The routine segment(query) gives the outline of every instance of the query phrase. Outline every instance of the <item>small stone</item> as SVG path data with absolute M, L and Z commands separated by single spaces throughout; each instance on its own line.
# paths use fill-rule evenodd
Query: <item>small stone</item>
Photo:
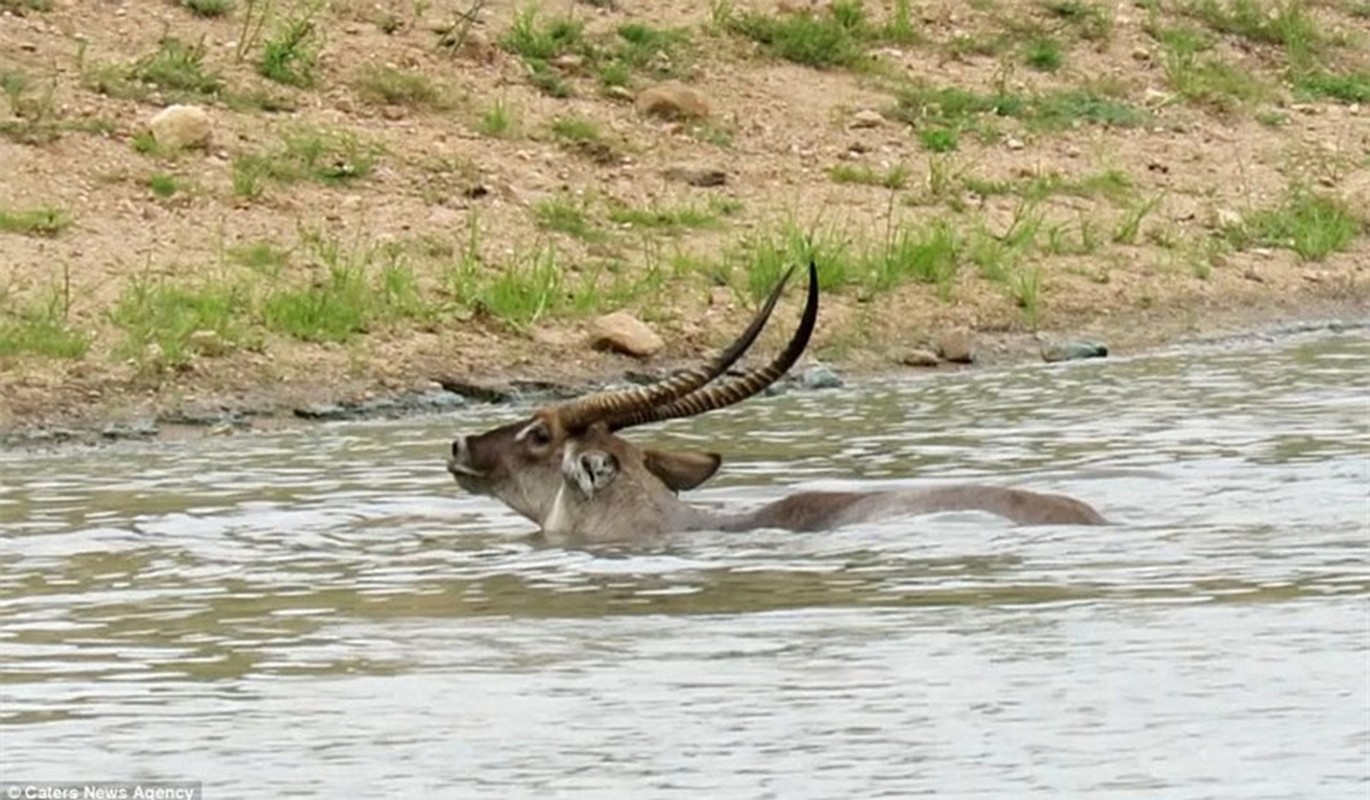
M 846 384 L 831 368 L 826 365 L 819 363 L 806 368 L 799 376 L 798 381 L 803 388 L 809 390 L 815 390 L 841 388 Z
M 187 344 L 193 350 L 203 355 L 212 357 L 222 355 L 232 349 L 228 342 L 223 339 L 217 331 L 210 329 L 202 329 L 191 332 L 187 338 Z
M 680 181 L 692 186 L 703 188 L 721 186 L 727 184 L 727 174 L 724 170 L 711 168 L 687 167 L 671 167 L 663 170 L 662 175 L 668 179 Z
M 211 119 L 202 107 L 193 105 L 171 105 L 154 115 L 149 122 L 149 128 L 154 138 L 159 145 L 173 150 L 208 147 L 212 137 Z
M 961 363 L 968 364 L 974 362 L 974 351 L 972 337 L 967 331 L 952 331 L 942 334 L 937 340 L 936 347 L 937 355 L 944 361 L 952 363 Z
M 1108 349 L 1106 345 L 1083 341 L 1069 341 L 1044 345 L 1041 349 L 1041 356 L 1047 362 L 1058 362 L 1063 361 L 1105 357 L 1108 355 Z
M 1237 212 L 1227 208 L 1221 208 L 1216 211 L 1215 216 L 1215 227 L 1222 228 L 1231 228 L 1240 226 L 1242 222 L 1242 216 Z
M 637 358 L 647 358 L 660 351 L 665 346 L 662 338 L 643 322 L 627 312 L 615 312 L 597 318 L 592 324 L 590 344 L 593 349 L 620 353 Z
M 484 32 L 476 29 L 466 29 L 464 36 L 459 37 L 449 33 L 444 35 L 440 42 L 444 46 L 452 48 L 457 56 L 475 62 L 489 64 L 494 62 L 498 55 L 498 49 Z
M 924 368 L 937 367 L 940 363 L 937 355 L 929 350 L 921 349 L 916 349 L 905 353 L 900 362 L 906 366 Z
M 1171 102 L 1173 97 L 1170 93 L 1152 88 L 1149 88 L 1144 91 L 1143 96 L 1144 103 L 1149 106 L 1158 106 L 1165 105 Z
M 636 106 L 641 113 L 666 119 L 702 119 L 708 117 L 710 112 L 707 100 L 701 92 L 678 81 L 668 81 L 648 88 L 639 93 L 636 100 Z
M 579 70 L 584 64 L 584 58 L 576 54 L 562 54 L 552 59 L 551 64 L 561 70 L 572 72 Z
M 1006 147 L 1010 150 L 1020 150 L 1024 149 L 1025 145 L 1023 141 L 1014 137 L 1010 137 L 1005 140 Z
M 1148 61 L 1151 57 L 1151 53 L 1145 46 L 1137 46 L 1132 49 L 1130 54 L 1132 59 L 1138 61 Z
M 856 129 L 874 128 L 880 126 L 884 120 L 883 116 L 877 111 L 870 109 L 862 109 L 854 114 L 849 127 Z
M 166 367 L 166 360 L 164 351 L 160 344 L 153 342 L 146 347 L 143 354 L 143 361 L 146 366 L 155 371 L 160 371 Z

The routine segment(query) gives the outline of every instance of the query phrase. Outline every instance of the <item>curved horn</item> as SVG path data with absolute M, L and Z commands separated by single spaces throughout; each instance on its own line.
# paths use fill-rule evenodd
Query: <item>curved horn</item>
M 670 402 L 689 394 L 722 374 L 740 358 L 755 340 L 769 318 L 786 284 L 794 271 L 792 267 L 781 278 L 751 323 L 736 340 L 706 365 L 684 370 L 658 382 L 637 388 L 610 392 L 603 392 L 572 400 L 551 409 L 567 430 L 580 430 L 599 420 L 631 414 Z
M 610 430 L 618 430 L 642 424 L 692 416 L 738 403 L 758 393 L 779 379 L 798 359 L 808 344 L 816 323 L 818 308 L 818 283 L 815 263 L 811 260 L 809 265 L 807 301 L 799 326 L 785 349 L 770 363 L 714 385 L 701 388 L 663 405 L 636 409 L 631 412 L 609 418 Z

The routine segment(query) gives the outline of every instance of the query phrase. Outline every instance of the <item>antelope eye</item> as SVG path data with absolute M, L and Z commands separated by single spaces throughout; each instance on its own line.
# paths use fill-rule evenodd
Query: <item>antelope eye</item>
M 539 426 L 529 430 L 527 434 L 527 438 L 530 443 L 537 447 L 544 447 L 551 443 L 550 433 L 543 427 Z

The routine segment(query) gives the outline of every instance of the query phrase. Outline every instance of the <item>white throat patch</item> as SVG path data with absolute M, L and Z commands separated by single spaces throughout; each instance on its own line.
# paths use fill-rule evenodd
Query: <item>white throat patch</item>
M 547 535 L 561 536 L 570 535 L 571 520 L 567 506 L 567 484 L 563 481 L 559 486 L 546 520 L 543 524 L 543 533 Z

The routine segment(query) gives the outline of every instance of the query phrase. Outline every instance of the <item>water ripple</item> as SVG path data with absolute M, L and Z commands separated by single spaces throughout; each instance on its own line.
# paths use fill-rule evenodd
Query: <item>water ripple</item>
M 64 778 L 157 776 L 205 780 L 213 796 L 245 797 L 381 786 L 386 795 L 443 787 L 464 796 L 946 796 L 1362 797 L 1370 784 L 1367 674 L 1370 580 L 1370 339 L 1343 335 L 1104 362 L 903 380 L 760 401 L 633 435 L 676 446 L 721 448 L 728 464 L 697 502 L 730 507 L 777 498 L 796 486 L 878 488 L 966 480 L 1010 483 L 1086 497 L 1118 524 L 1101 528 L 1017 528 L 974 514 L 944 514 L 858 526 L 821 535 L 703 533 L 642 550 L 571 550 L 533 545 L 525 522 L 492 501 L 457 492 L 441 468 L 450 435 L 499 423 L 512 413 L 497 407 L 392 423 L 330 425 L 265 435 L 0 457 L 0 723 L 7 777 Z

